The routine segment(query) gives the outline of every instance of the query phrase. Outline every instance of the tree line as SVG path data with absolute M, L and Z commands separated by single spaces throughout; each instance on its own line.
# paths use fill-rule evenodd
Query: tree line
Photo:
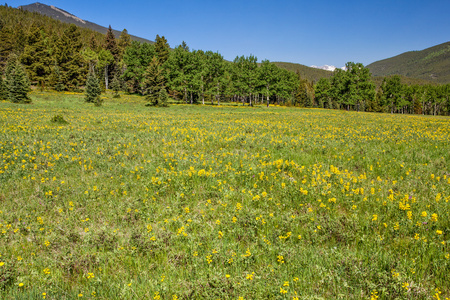
M 133 42 L 125 29 L 117 39 L 110 26 L 105 35 L 72 25 L 62 23 L 38 14 L 0 6 L 0 27 L 0 75 L 0 98 L 18 102 L 30 102 L 25 92 L 31 85 L 41 89 L 53 89 L 59 91 L 86 91 L 86 101 L 101 105 L 99 94 L 104 90 L 113 90 L 117 98 L 120 91 L 141 94 L 147 98 L 149 105 L 166 106 L 168 97 L 187 103 L 218 104 L 222 102 L 239 102 L 244 105 L 269 104 L 379 112 L 450 115 L 449 85 L 403 85 L 399 76 L 385 77 L 379 87 L 375 84 L 369 70 L 361 64 L 348 62 L 344 70 L 336 69 L 330 78 L 322 78 L 316 83 L 303 78 L 299 74 L 279 67 L 267 60 L 258 63 L 256 56 L 237 56 L 232 62 L 226 61 L 220 53 L 200 50 L 190 50 L 185 42 L 171 50 L 165 37 L 157 35 L 154 44 Z M 65 25 L 57 26 L 58 22 Z

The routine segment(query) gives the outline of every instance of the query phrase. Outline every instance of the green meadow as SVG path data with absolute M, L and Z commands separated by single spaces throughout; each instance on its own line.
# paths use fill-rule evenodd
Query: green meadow
M 124 95 L 118 100 L 107 94 L 101 107 L 85 103 L 83 94 L 31 92 L 32 104 L 20 105 L 0 101 L 0 299 L 438 299 L 448 299 L 450 295 L 450 153 L 450 118 L 413 115 L 363 113 L 334 110 L 232 105 L 194 105 L 172 104 L 167 108 L 146 107 L 142 97 Z

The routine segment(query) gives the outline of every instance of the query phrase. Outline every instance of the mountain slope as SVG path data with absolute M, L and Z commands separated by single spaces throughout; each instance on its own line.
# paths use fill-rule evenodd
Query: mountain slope
M 419 51 L 412 51 L 404 53 L 394 57 L 378 61 L 368 65 L 368 67 L 374 76 L 385 76 L 397 74 L 413 78 L 428 80 L 438 83 L 450 83 L 450 41 L 442 44 Z
M 308 79 L 310 81 L 316 82 L 321 78 L 330 78 L 333 74 L 334 73 L 326 70 L 309 67 L 301 64 L 285 62 L 272 62 L 278 67 L 286 69 L 293 72 L 298 72 L 302 78 Z
M 99 25 L 79 18 L 73 15 L 68 12 L 53 6 L 49 6 L 38 2 L 28 5 L 20 6 L 17 8 L 32 12 L 36 12 L 64 22 L 74 24 L 78 26 L 90 29 L 101 33 L 106 35 L 107 28 Z M 155 42 L 146 39 L 131 35 L 130 34 L 131 39 L 141 42 L 149 43 L 153 43 Z M 113 29 L 113 31 L 117 39 L 120 36 L 121 32 Z

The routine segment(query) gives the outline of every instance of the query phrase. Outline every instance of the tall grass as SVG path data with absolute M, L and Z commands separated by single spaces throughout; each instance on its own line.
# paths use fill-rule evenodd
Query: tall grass
M 172 105 L 168 108 L 145 107 L 140 97 L 123 95 L 119 100 L 107 95 L 102 108 L 84 103 L 82 94 L 32 93 L 33 105 L 18 105 L 0 102 L 0 171 L 0 295 L 6 299 L 118 299 L 266 299 L 424 299 L 449 297 L 450 250 L 447 243 L 449 238 L 450 160 L 449 154 L 450 118 L 378 114 L 278 107 L 206 106 Z

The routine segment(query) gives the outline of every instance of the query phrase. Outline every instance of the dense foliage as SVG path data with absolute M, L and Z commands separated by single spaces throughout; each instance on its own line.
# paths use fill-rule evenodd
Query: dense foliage
M 333 73 L 320 70 L 313 74 L 306 74 L 305 70 L 293 64 L 274 63 L 266 60 L 258 64 L 256 56 L 238 56 L 231 62 L 227 61 L 217 52 L 190 49 L 185 42 L 171 50 L 165 37 L 157 35 L 154 44 L 133 42 L 125 29 L 117 40 L 110 26 L 105 35 L 83 28 L 62 23 L 41 15 L 0 5 L 0 71 L 4 69 L 8 56 L 17 55 L 32 85 L 41 89 L 48 88 L 60 91 L 79 91 L 84 89 L 88 72 L 96 73 L 102 90 L 113 88 L 117 98 L 120 91 L 144 95 L 150 104 L 156 105 L 161 91 L 167 92 L 171 98 L 187 103 L 200 103 L 241 102 L 250 106 L 257 104 L 328 108 L 363 111 L 444 115 L 450 114 L 449 85 L 406 85 L 397 76 L 374 80 L 368 68 L 359 63 L 347 62 L 345 70 L 337 69 Z M 307 76 L 317 81 L 308 80 Z

